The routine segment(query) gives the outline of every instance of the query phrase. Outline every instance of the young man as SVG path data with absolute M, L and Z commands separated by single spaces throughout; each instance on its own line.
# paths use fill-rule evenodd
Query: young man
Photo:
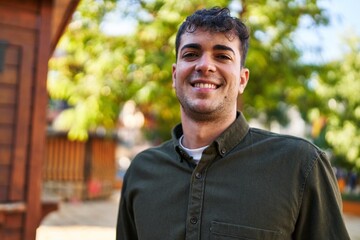
M 249 71 L 244 65 L 248 47 L 249 33 L 245 25 L 238 19 L 231 17 L 228 9 L 214 8 L 200 10 L 189 16 L 179 29 L 176 40 L 176 62 L 173 66 L 173 85 L 180 103 L 182 123 L 174 128 L 172 139 L 157 147 L 149 149 L 137 155 L 126 174 L 122 191 L 117 228 L 117 240 L 160 240 L 257 239 L 276 239 L 337 240 L 349 239 L 342 217 L 341 208 L 341 199 L 332 169 L 324 153 L 311 143 L 295 137 L 280 135 L 257 129 L 250 128 L 243 116 L 237 109 L 237 95 L 243 93 L 249 78 Z

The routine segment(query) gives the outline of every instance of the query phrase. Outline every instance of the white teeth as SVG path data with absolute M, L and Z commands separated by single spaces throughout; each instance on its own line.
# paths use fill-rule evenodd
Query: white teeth
M 216 89 L 216 85 L 208 83 L 196 83 L 194 86 L 197 88 L 205 88 L 212 89 Z

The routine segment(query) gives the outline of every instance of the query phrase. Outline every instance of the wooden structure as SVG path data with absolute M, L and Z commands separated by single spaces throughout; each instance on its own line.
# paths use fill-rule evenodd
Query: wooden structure
M 42 166 L 45 150 L 47 96 L 46 85 L 48 61 L 73 12 L 80 0 L 0 0 L 0 240 L 34 240 L 36 236 L 36 230 L 43 216 L 49 209 L 46 204 L 42 204 L 41 196 L 42 182 Z
M 115 160 L 116 138 L 111 136 L 102 136 L 91 134 L 86 142 L 76 141 L 70 141 L 65 133 L 54 132 L 54 133 L 49 132 L 47 139 L 46 155 L 43 167 L 43 181 L 44 191 L 51 195 L 55 195 L 67 200 L 79 200 L 101 198 L 110 196 L 114 188 L 116 171 Z

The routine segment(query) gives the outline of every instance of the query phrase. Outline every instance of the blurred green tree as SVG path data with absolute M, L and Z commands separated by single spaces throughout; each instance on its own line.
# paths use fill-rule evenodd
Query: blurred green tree
M 308 110 L 309 117 L 314 123 L 318 125 L 318 130 L 314 135 L 315 139 L 323 140 L 317 143 L 322 147 L 331 149 L 333 153 L 335 164 L 344 166 L 349 169 L 360 171 L 360 98 L 360 37 L 348 37 L 344 45 L 349 47 L 347 53 L 343 55 L 342 59 L 328 63 L 325 67 L 325 71 L 320 71 L 318 75 L 314 76 L 314 81 L 316 85 L 315 89 L 317 94 L 323 100 L 315 107 Z
M 91 0 L 83 0 L 73 18 L 57 49 L 55 57 L 51 59 L 48 86 L 51 99 L 66 101 L 70 107 L 62 112 L 58 120 L 58 129 L 69 129 L 69 138 L 86 139 L 88 131 L 100 126 L 110 129 L 115 126 L 119 112 L 124 102 L 130 99 L 134 100 L 146 117 L 144 129 L 150 139 L 160 141 L 169 137 L 171 128 L 180 121 L 179 106 L 171 86 L 171 74 L 172 64 L 175 60 L 174 47 L 175 34 L 178 27 L 188 14 L 199 8 L 215 6 L 230 6 L 234 14 L 244 19 L 251 28 L 251 45 L 246 65 L 251 71 L 250 82 L 245 93 L 239 101 L 239 106 L 248 118 L 260 118 L 263 124 L 270 126 L 271 122 L 275 121 L 284 125 L 288 124 L 287 111 L 292 105 L 297 105 L 303 117 L 307 117 L 307 107 L 319 101 L 309 83 L 313 72 L 321 67 L 301 62 L 301 50 L 294 45 L 295 32 L 303 18 L 307 17 L 310 27 L 327 23 L 326 14 L 318 5 L 316 0 L 297 1 L 291 0 L 278 1 L 274 0 L 241 1 L 219 0 L 191 0 L 187 1 L 169 0 L 165 1 L 127 0 L 118 1 L 112 0 L 95 1 Z M 135 19 L 137 23 L 132 34 L 116 36 L 107 35 L 101 29 L 106 13 L 114 10 L 117 5 L 123 18 Z
M 116 0 L 98 1 L 83 0 L 80 5 L 79 8 L 75 13 L 72 20 L 49 63 L 49 70 L 47 86 L 51 102 L 59 100 L 65 101 L 70 107 L 61 112 L 59 117 L 56 121 L 56 125 L 57 129 L 69 131 L 69 137 L 73 139 L 86 140 L 88 135 L 88 130 L 93 130 L 99 125 L 110 128 L 114 127 L 114 121 L 117 117 L 117 113 L 119 110 L 119 102 L 126 97 L 123 93 L 125 86 L 124 81 L 118 81 L 121 76 L 122 71 L 117 69 L 123 67 L 121 62 L 126 63 L 126 55 L 122 54 L 122 51 L 126 51 L 126 48 L 119 48 L 117 52 L 114 45 L 122 40 L 116 40 L 108 37 L 100 31 L 100 25 L 106 13 L 112 10 L 116 7 Z
M 299 49 L 295 44 L 297 35 L 295 34 L 301 23 L 305 18 L 308 26 L 300 26 L 314 29 L 318 26 L 328 24 L 328 19 L 325 11 L 319 7 L 316 0 L 304 1 L 295 1 L 291 0 L 279 1 L 247 1 L 243 0 L 240 15 L 242 19 L 247 19 L 247 22 L 251 29 L 250 49 L 246 65 L 250 70 L 250 80 L 242 100 L 243 104 L 243 111 L 248 118 L 256 118 L 262 121 L 262 124 L 270 129 L 271 122 L 277 122 L 284 126 L 290 122 L 287 113 L 290 107 L 296 106 L 305 120 L 308 106 L 315 104 L 318 100 L 310 83 L 312 72 L 321 70 L 322 66 L 304 62 L 301 58 L 303 49 Z

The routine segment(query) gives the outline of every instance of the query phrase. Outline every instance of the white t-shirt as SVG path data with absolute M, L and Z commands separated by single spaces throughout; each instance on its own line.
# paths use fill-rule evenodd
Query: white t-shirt
M 203 151 L 210 145 L 206 145 L 206 146 L 194 149 L 191 149 L 184 147 L 182 143 L 184 136 L 182 135 L 179 140 L 180 144 L 180 145 L 187 153 L 188 154 L 192 157 L 196 164 L 200 161 Z

